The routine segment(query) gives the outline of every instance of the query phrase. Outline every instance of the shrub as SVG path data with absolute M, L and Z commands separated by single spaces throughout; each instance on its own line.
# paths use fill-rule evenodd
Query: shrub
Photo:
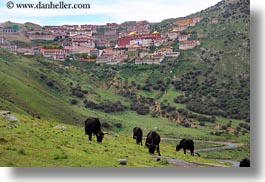
M 86 90 L 82 90 L 83 95 L 84 94 L 88 94 L 88 91 Z
M 67 159 L 68 157 L 68 156 L 64 151 L 62 154 L 58 154 L 54 155 L 54 158 L 52 159 L 56 160 L 63 159 Z
M 222 130 L 226 130 L 227 128 L 227 126 L 226 125 L 222 125 L 221 128 Z
M 102 127 L 106 128 L 110 128 L 111 126 L 106 122 L 102 122 L 101 125 Z
M 90 54 L 90 59 L 96 59 L 97 57 L 97 55 L 96 54 L 92 54 L 91 56 Z
M 72 98 L 71 103 L 73 105 L 75 105 L 79 102 L 77 100 L 73 99 Z
M 40 75 L 40 79 L 44 80 L 48 77 L 46 75 Z
M 157 112 L 152 112 L 151 115 L 153 118 L 157 118 L 159 115 L 159 113 Z
M 114 126 L 118 128 L 122 128 L 122 124 L 120 123 L 115 123 Z
M 157 80 L 156 83 L 159 84 L 163 84 L 163 81 L 161 80 Z
M 19 149 L 18 153 L 22 155 L 26 155 L 26 153 L 24 149 Z
M 72 92 L 72 96 L 73 95 L 77 97 L 82 98 L 84 95 L 82 91 L 76 90 Z
M 132 105 L 131 103 L 131 110 L 133 110 L 137 112 L 137 113 L 141 115 L 145 115 L 149 113 L 149 107 L 142 104 L 133 103 Z
M 179 124 L 187 128 L 191 127 L 191 124 L 188 122 L 182 122 Z
M 86 108 L 90 108 L 99 110 L 103 111 L 107 113 L 118 112 L 124 111 L 126 108 L 126 106 L 124 106 L 118 101 L 119 102 L 114 102 L 114 103 L 107 101 L 109 102 L 101 103 L 97 104 L 91 101 L 86 101 L 85 106 Z
M 49 87 L 53 87 L 54 86 L 54 82 L 52 81 L 48 81 L 47 84 Z

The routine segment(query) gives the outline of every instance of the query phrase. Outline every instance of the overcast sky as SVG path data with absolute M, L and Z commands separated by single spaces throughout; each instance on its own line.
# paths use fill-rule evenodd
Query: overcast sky
M 64 0 L 64 3 L 80 4 L 85 3 L 89 3 L 91 7 L 90 9 L 78 9 L 58 10 L 52 9 L 48 10 L 32 9 L 19 9 L 15 7 L 9 10 L 5 5 L 11 0 L 1 0 L 0 5 L 0 22 L 10 21 L 22 23 L 27 22 L 33 22 L 42 25 L 52 25 L 75 24 L 104 24 L 108 22 L 115 22 L 119 23 L 132 20 L 146 20 L 152 22 L 157 22 L 169 18 L 183 17 L 199 11 L 218 3 L 221 0 Z M 39 3 L 39 0 L 12 0 L 15 4 L 20 3 Z M 50 3 L 50 0 L 41 0 L 42 3 Z M 52 0 L 53 4 L 63 0 Z

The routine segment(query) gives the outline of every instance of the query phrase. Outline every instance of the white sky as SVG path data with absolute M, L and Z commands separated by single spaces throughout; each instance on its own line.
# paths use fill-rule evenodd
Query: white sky
M 200 11 L 217 3 L 221 0 L 100 0 L 64 0 L 65 3 L 88 3 L 91 5 L 91 9 L 65 10 L 57 10 L 53 9 L 49 10 L 31 9 L 16 9 L 18 8 L 8 9 L 5 4 L 10 0 L 1 0 L 0 5 L 0 22 L 8 21 L 8 20 L 21 23 L 30 21 L 41 24 L 48 24 L 45 22 L 50 22 L 50 24 L 56 24 L 75 23 L 77 24 L 85 22 L 90 23 L 88 22 L 99 24 L 99 23 L 114 22 L 120 23 L 125 21 L 134 20 L 147 20 L 151 22 L 157 22 L 169 18 L 182 17 Z M 40 0 L 12 0 L 16 3 L 38 3 Z M 41 3 L 49 3 L 51 0 L 42 0 Z M 57 3 L 62 0 L 53 0 L 53 3 Z

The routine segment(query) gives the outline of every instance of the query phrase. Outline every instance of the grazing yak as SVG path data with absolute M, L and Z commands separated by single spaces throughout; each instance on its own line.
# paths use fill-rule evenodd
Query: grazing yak
M 85 122 L 85 132 L 88 136 L 89 134 L 89 139 L 91 142 L 92 138 L 92 134 L 96 135 L 97 138 L 97 142 L 102 142 L 103 138 L 104 138 L 104 134 L 101 130 L 101 124 L 98 118 L 88 118 Z
M 156 132 L 154 131 L 150 131 L 147 136 L 146 139 L 146 141 L 145 146 L 149 148 L 149 153 L 154 154 L 155 150 L 157 150 L 158 155 L 161 156 L 159 148 L 160 139 L 160 135 Z
M 245 158 L 241 160 L 239 166 L 240 167 L 250 167 L 250 160 L 247 158 Z
M 133 139 L 136 139 L 136 143 L 139 144 L 141 143 L 142 146 L 142 140 L 143 132 L 141 128 L 137 127 L 136 126 L 133 130 Z
M 186 153 L 186 149 L 190 150 L 192 156 L 194 156 L 194 144 L 193 140 L 189 139 L 182 139 L 179 144 L 179 145 L 176 146 L 176 151 L 178 151 L 183 148 L 184 152 L 185 155 Z M 200 156 L 199 153 L 195 152 L 198 156 Z

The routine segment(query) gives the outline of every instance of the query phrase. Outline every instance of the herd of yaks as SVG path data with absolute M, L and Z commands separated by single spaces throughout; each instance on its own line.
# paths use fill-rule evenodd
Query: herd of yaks
M 92 139 L 92 134 L 96 135 L 97 141 L 97 142 L 101 143 L 104 137 L 104 133 L 101 130 L 101 124 L 98 118 L 88 118 L 85 122 L 85 134 L 87 134 L 90 142 Z M 156 150 L 158 154 L 161 157 L 159 145 L 160 143 L 160 135 L 155 131 L 151 131 L 147 134 L 145 146 L 149 149 L 149 153 L 154 154 Z M 194 144 L 193 140 L 189 139 L 182 139 L 176 147 L 176 151 L 178 151 L 182 148 L 184 150 L 184 154 L 186 154 L 186 150 L 190 150 L 191 155 L 194 156 L 194 153 L 200 156 L 198 152 L 194 152 Z M 136 128 L 133 128 L 133 139 L 135 139 L 137 144 L 141 144 L 142 146 L 143 133 L 142 129 L 138 127 L 134 127 Z M 245 158 L 240 161 L 240 163 L 239 167 L 250 167 L 250 160 L 247 158 Z

